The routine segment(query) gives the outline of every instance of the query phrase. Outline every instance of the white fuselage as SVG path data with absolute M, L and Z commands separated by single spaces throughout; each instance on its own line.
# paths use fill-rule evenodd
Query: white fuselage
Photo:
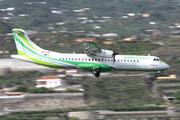
M 145 56 L 127 55 L 116 55 L 115 57 L 115 61 L 113 64 L 113 58 L 95 57 L 97 56 L 92 57 L 92 56 L 90 57 L 85 54 L 75 54 L 63 53 L 59 53 L 57 56 L 57 53 L 54 53 L 54 56 L 52 53 L 50 57 L 61 60 L 75 61 L 78 62 L 95 63 L 103 64 L 111 66 L 115 69 L 124 70 L 145 70 L 143 71 L 150 70 L 155 71 L 168 69 L 169 67 L 169 66 L 158 58 L 159 57 L 153 56 Z M 154 59 L 159 59 L 156 61 L 154 61 Z

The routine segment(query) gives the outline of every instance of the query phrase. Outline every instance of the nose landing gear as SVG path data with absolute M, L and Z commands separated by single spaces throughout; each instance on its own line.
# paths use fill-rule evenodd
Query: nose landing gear
M 157 72 L 156 76 L 159 77 L 161 76 L 161 71 L 157 71 Z
M 162 75 L 159 73 L 158 72 L 156 76 L 159 77 Z

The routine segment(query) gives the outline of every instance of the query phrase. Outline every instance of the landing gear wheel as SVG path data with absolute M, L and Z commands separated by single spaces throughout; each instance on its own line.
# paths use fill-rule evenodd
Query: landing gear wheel
M 99 68 L 95 68 L 92 72 L 92 73 L 94 76 L 99 77 L 100 75 L 100 69 Z
M 159 73 L 158 72 L 156 76 L 159 77 L 162 75 Z

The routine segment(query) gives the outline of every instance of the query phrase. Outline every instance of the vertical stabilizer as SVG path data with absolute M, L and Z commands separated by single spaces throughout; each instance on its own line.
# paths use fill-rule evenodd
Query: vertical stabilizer
M 38 46 L 33 42 L 30 40 L 27 34 L 24 30 L 20 29 L 13 29 L 12 32 L 13 30 L 13 34 L 15 42 L 17 49 L 19 55 L 25 55 L 28 53 L 26 52 L 31 52 L 36 53 L 42 51 L 40 50 L 44 50 Z

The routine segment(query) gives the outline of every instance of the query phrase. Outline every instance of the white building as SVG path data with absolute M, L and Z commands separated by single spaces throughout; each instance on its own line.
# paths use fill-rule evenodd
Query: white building
M 84 12 L 84 10 L 82 9 L 80 10 L 72 10 L 75 12 Z
M 81 17 L 76 19 L 80 20 L 87 20 L 89 18 L 85 17 Z
M 102 36 L 107 37 L 118 37 L 118 34 L 114 33 L 109 33 L 107 34 L 102 34 Z
M 133 13 L 127 13 L 128 16 L 135 16 L 135 14 Z
M 15 8 L 9 8 L 5 9 L 10 11 L 11 10 L 15 10 Z
M 104 19 L 108 19 L 113 17 L 103 16 Z
M 55 88 L 56 87 L 65 85 L 65 81 L 55 76 L 46 76 L 44 77 L 43 77 L 39 79 L 36 80 L 36 84 L 38 84 L 34 87 L 41 88 L 43 87 L 48 88 Z

